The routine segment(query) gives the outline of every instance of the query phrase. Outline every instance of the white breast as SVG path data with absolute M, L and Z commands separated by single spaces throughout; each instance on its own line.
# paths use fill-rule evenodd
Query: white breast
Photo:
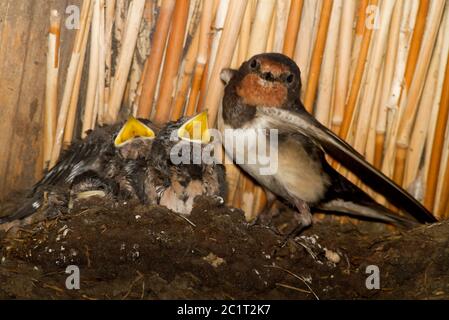
M 261 163 L 260 159 L 256 157 L 256 163 L 236 163 L 262 185 L 279 196 L 290 199 L 294 198 L 303 200 L 310 203 L 318 202 L 324 195 L 330 183 L 329 178 L 322 170 L 321 163 L 311 159 L 300 143 L 292 139 L 291 141 L 282 141 L 282 146 L 279 148 L 271 148 L 271 150 L 276 150 L 277 156 L 269 156 L 271 168 L 277 169 L 270 174 L 261 174 L 261 169 L 267 168 L 266 162 Z M 275 141 L 267 139 L 266 132 L 260 129 L 268 129 L 267 122 L 260 118 L 256 118 L 246 125 L 243 129 L 256 129 L 254 134 L 245 134 L 245 148 L 239 147 L 234 144 L 228 144 L 225 140 L 241 136 L 243 140 L 243 135 L 225 123 L 219 119 L 219 128 L 221 132 L 226 152 L 230 158 L 236 161 L 239 159 L 248 159 L 249 156 L 257 153 L 261 141 L 265 140 L 268 148 L 270 151 L 270 141 Z

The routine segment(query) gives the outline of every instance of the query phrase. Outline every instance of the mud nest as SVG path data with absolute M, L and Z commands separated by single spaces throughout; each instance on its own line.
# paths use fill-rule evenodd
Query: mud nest
M 442 223 L 401 232 L 383 227 L 374 231 L 371 223 L 339 223 L 331 219 L 317 221 L 309 230 L 282 245 L 289 225 L 289 211 L 284 212 L 272 222 L 271 226 L 249 225 L 245 222 L 242 211 L 224 206 L 215 200 L 203 198 L 197 200 L 192 213 L 187 219 L 160 206 L 145 207 L 137 204 L 121 204 L 112 208 L 98 202 L 53 220 L 40 222 L 20 229 L 13 233 L 0 232 L 0 298 L 55 299 L 69 298 L 84 299 L 334 299 L 382 299 L 386 298 L 435 299 L 449 298 L 449 223 Z M 65 271 L 68 265 L 77 265 L 80 271 L 80 290 L 67 290 L 65 284 L 68 275 Z M 367 290 L 367 267 L 373 265 L 379 268 L 380 289 Z

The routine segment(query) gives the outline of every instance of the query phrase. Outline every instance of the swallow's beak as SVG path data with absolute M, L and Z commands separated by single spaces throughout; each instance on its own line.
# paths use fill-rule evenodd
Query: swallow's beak
M 226 85 L 227 85 L 237 72 L 238 71 L 233 69 L 227 68 L 224 69 L 223 68 L 220 74 L 220 78 L 225 86 Z
M 192 118 L 181 126 L 178 130 L 178 137 L 183 140 L 193 142 L 206 144 L 210 142 L 211 138 L 209 132 L 208 124 L 207 111 L 205 111 Z
M 154 131 L 137 119 L 132 116 L 130 116 L 127 121 L 121 129 L 114 141 L 114 147 L 121 147 L 134 139 L 138 138 L 143 139 L 154 139 L 155 135 Z

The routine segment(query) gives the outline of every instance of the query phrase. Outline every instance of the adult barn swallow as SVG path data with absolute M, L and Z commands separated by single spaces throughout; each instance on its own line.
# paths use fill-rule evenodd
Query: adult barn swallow
M 149 161 L 153 141 L 158 130 L 151 122 L 130 117 L 125 123 L 103 126 L 90 131 L 85 139 L 72 144 L 70 148 L 62 154 L 58 162 L 33 188 L 24 204 L 12 215 L 0 218 L 0 224 L 24 219 L 36 212 L 45 202 L 44 195 L 51 193 L 53 197 L 46 197 L 48 206 L 63 207 L 69 204 L 62 199 L 70 199 L 74 201 L 94 195 L 121 198 L 142 198 L 142 188 L 136 176 L 137 163 Z
M 271 144 L 266 130 L 276 129 L 278 134 L 277 161 L 277 172 L 267 175 L 260 174 L 261 165 L 258 161 L 254 164 L 244 163 L 239 165 L 266 189 L 297 208 L 298 230 L 311 225 L 311 210 L 342 213 L 402 225 L 411 225 L 415 221 L 397 215 L 387 208 L 377 203 L 368 195 L 332 168 L 325 159 L 325 152 L 335 159 L 359 177 L 365 183 L 422 223 L 436 221 L 433 215 L 407 192 L 364 160 L 363 156 L 335 134 L 320 123 L 306 111 L 300 100 L 301 81 L 299 68 L 291 59 L 281 54 L 273 53 L 265 53 L 253 57 L 241 65 L 240 70 L 223 69 L 221 77 L 226 86 L 218 121 L 224 138 L 238 129 L 254 129 L 266 144 Z M 256 152 L 259 139 L 249 139 L 244 153 Z M 240 151 L 233 148 L 225 148 L 227 152 L 234 160 Z
M 150 199 L 156 199 L 156 204 L 162 205 L 178 213 L 190 215 L 196 196 L 205 196 L 225 198 L 226 188 L 225 170 L 223 166 L 213 159 L 204 162 L 203 154 L 210 151 L 213 143 L 208 133 L 207 122 L 207 113 L 203 112 L 191 118 L 182 118 L 175 122 L 170 122 L 160 131 L 153 144 L 152 149 L 153 156 L 152 163 L 148 168 L 149 172 L 144 176 L 153 181 L 146 183 L 146 193 Z

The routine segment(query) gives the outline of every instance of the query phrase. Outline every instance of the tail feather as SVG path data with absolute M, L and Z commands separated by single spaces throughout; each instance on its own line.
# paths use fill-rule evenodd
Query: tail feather
M 354 203 L 356 202 L 340 199 L 335 199 L 328 202 L 320 204 L 318 208 L 325 211 L 330 211 L 342 213 L 347 214 L 353 216 L 371 219 L 393 224 L 407 228 L 410 228 L 418 225 L 419 223 L 404 217 L 399 216 L 388 209 L 376 203 L 371 203 L 367 204 L 361 203 Z
M 22 220 L 30 216 L 36 212 L 42 205 L 42 194 L 39 192 L 35 193 L 32 198 L 28 198 L 14 213 L 8 216 L 2 217 L 0 217 L 0 224 L 3 224 L 11 222 L 17 220 Z

